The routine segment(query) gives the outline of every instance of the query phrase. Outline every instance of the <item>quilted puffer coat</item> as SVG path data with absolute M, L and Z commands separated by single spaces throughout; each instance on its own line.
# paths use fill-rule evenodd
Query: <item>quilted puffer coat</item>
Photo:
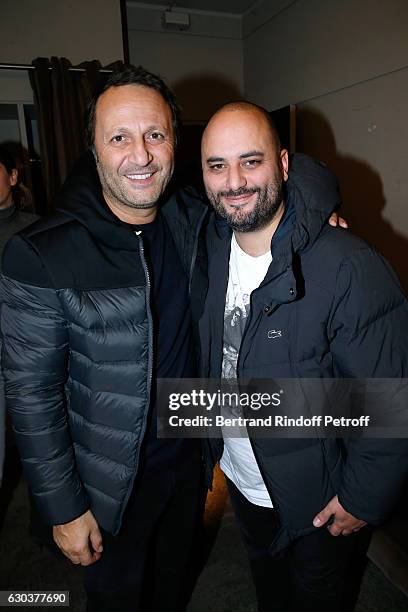
M 292 161 L 286 191 L 287 214 L 272 240 L 272 262 L 262 283 L 251 295 L 250 310 L 238 355 L 238 378 L 243 379 L 395 378 L 404 380 L 408 375 L 408 305 L 395 274 L 387 262 L 369 246 L 349 231 L 329 226 L 326 219 L 339 202 L 337 182 L 325 165 L 298 153 Z M 251 439 L 255 457 L 280 521 L 280 528 L 270 550 L 276 553 L 299 536 L 313 532 L 313 517 L 337 494 L 343 507 L 354 516 L 373 524 L 383 521 L 397 500 L 408 474 L 408 439 L 339 438 L 265 438 Z M 218 379 L 221 373 L 225 298 L 228 279 L 231 230 L 221 221 L 212 226 L 209 237 L 209 288 L 200 324 L 202 367 L 202 376 Z M 207 474 L 210 483 L 213 465 L 220 459 L 223 451 L 223 439 L 213 438 L 206 444 Z M 269 334 L 270 330 L 279 330 L 279 334 Z
M 118 531 L 138 468 L 140 450 L 146 427 L 153 359 L 152 320 L 149 304 L 149 283 L 142 239 L 115 217 L 104 203 L 94 166 L 85 172 L 77 173 L 65 184 L 59 211 L 47 220 L 41 220 L 12 239 L 7 245 L 3 260 L 1 327 L 3 339 L 2 365 L 5 377 L 7 402 L 26 476 L 41 514 L 49 524 L 61 524 L 74 519 L 90 508 L 101 526 L 115 535 Z M 193 310 L 203 302 L 200 291 L 206 281 L 203 266 L 205 256 L 199 239 L 202 222 L 208 212 L 206 206 L 194 195 L 184 191 L 171 194 L 162 204 L 161 210 L 171 231 L 183 265 L 189 277 Z

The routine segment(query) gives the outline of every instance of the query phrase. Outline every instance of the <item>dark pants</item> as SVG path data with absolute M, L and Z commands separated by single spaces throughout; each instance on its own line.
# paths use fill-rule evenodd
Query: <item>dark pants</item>
M 298 539 L 277 556 L 271 557 L 268 548 L 274 537 L 278 525 L 276 510 L 258 506 L 251 503 L 242 495 L 232 482 L 227 480 L 232 503 L 245 545 L 248 553 L 252 575 L 257 595 L 259 612 L 344 612 L 343 601 L 347 566 L 353 547 L 353 536 L 343 536 L 333 537 L 325 527 Z
M 199 515 L 201 487 L 200 478 L 200 460 L 198 455 L 177 469 L 161 469 L 146 473 L 136 484 L 127 508 L 120 533 L 115 537 L 103 531 L 104 550 L 100 560 L 85 569 L 85 586 L 88 597 L 87 612 L 109 612 L 119 610 L 123 612 L 182 612 L 186 604 L 185 588 L 188 582 L 188 567 L 191 557 L 193 540 Z

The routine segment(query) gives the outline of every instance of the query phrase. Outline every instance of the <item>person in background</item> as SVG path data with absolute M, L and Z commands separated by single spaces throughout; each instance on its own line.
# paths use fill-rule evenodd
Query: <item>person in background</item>
M 4 247 L 9 238 L 17 232 L 34 222 L 38 216 L 20 209 L 20 188 L 17 164 L 12 156 L 5 147 L 0 146 L 0 262 Z
M 34 222 L 38 216 L 20 210 L 18 204 L 18 193 L 19 187 L 18 183 L 19 177 L 16 163 L 12 156 L 5 147 L 0 146 L 0 262 L 4 247 L 6 243 L 12 235 Z M 5 432 L 5 410 L 4 391 L 2 378 L 0 376 L 0 487 L 3 479 L 3 468 L 4 462 L 6 441 Z

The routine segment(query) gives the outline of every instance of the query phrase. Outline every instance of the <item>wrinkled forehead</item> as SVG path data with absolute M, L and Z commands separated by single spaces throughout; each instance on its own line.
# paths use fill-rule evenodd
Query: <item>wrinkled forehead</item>
M 103 93 L 98 100 L 96 105 L 95 126 L 96 129 L 109 125 L 123 122 L 130 123 L 152 123 L 163 126 L 170 130 L 172 129 L 172 118 L 171 109 L 160 93 L 153 89 L 142 85 L 129 84 L 110 88 Z

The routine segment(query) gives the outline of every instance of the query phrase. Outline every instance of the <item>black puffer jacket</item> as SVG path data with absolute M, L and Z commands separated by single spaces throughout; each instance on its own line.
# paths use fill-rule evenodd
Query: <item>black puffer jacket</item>
M 1 325 L 4 343 L 2 363 L 6 382 L 6 393 L 16 438 L 26 475 L 42 516 L 51 524 L 60 524 L 74 519 L 90 508 L 101 526 L 114 534 L 118 532 L 137 471 L 141 444 L 145 432 L 152 371 L 152 319 L 149 306 L 149 290 L 142 240 L 114 216 L 103 201 L 95 167 L 74 174 L 64 188 L 59 212 L 47 220 L 39 221 L 9 242 L 3 258 Z M 161 212 L 169 226 L 194 293 L 193 310 L 201 305 L 205 279 L 205 256 L 199 238 L 200 228 L 208 210 L 201 201 L 187 192 L 179 192 L 163 201 Z
M 263 283 L 251 294 L 251 307 L 239 353 L 238 374 L 240 378 L 333 378 L 408 377 L 408 306 L 395 275 L 386 261 L 361 240 L 347 231 L 329 226 L 326 219 L 340 201 L 336 181 L 326 167 L 303 155 L 295 155 L 290 169 L 287 187 L 287 202 L 296 215 L 293 228 L 272 243 L 273 259 Z M 408 440 L 348 439 L 344 449 L 336 439 L 252 439 L 255 456 L 281 522 L 281 530 L 271 548 L 276 552 L 299 535 L 313 531 L 312 519 L 336 493 L 345 509 L 359 518 L 375 524 L 383 520 L 394 504 L 408 473 Z M 213 226 L 210 238 L 209 261 L 209 289 L 200 326 L 202 345 L 202 376 L 218 378 L 221 372 L 225 296 L 227 287 L 231 231 L 222 222 Z M 207 456 L 209 479 L 214 465 L 220 458 L 223 448 L 222 440 L 214 439 L 208 442 Z M 268 334 L 268 330 L 280 330 L 278 335 Z

